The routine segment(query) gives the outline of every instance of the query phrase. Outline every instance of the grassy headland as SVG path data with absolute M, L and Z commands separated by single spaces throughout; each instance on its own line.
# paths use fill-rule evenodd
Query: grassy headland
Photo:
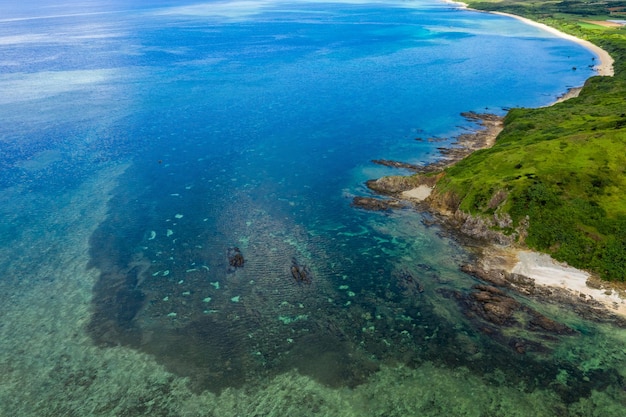
M 431 195 L 431 203 L 445 210 L 480 217 L 492 228 L 514 237 L 517 241 L 575 267 L 588 270 L 607 280 L 626 281 L 626 27 L 611 27 L 589 22 L 626 19 L 626 1 L 587 2 L 578 0 L 557 2 L 518 0 L 468 1 L 471 8 L 516 14 L 554 27 L 564 32 L 589 41 L 608 51 L 615 61 L 613 77 L 593 77 L 589 79 L 578 97 L 545 108 L 531 109 L 521 108 L 511 110 L 504 119 L 504 128 L 493 147 L 478 151 L 438 174 L 439 179 Z

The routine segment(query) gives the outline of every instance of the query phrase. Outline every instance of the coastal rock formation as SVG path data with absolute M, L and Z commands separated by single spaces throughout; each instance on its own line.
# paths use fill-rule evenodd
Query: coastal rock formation
M 395 200 L 386 200 L 369 197 L 354 197 L 351 205 L 362 209 L 376 211 L 385 211 L 394 208 L 399 208 L 403 205 L 399 201 Z
M 506 193 L 499 191 L 495 192 L 490 201 L 489 208 L 495 211 L 491 216 L 475 216 L 459 209 L 461 198 L 452 191 L 440 191 L 435 187 L 429 196 L 426 209 L 439 216 L 439 220 L 451 228 L 470 238 L 496 245 L 509 245 L 515 243 L 523 243 L 527 235 L 529 223 L 527 218 L 520 220 L 518 225 L 514 229 L 512 219 L 508 213 L 501 214 L 496 210 L 506 197 Z M 500 230 L 510 230 L 507 235 Z
M 506 235 L 498 231 L 493 229 L 496 222 L 489 218 L 474 216 L 461 211 L 456 211 L 449 221 L 453 222 L 457 229 L 462 233 L 467 236 L 487 242 L 494 243 L 500 245 L 508 245 L 514 242 L 517 234 Z
M 523 327 L 527 330 L 533 331 L 546 332 L 558 335 L 570 335 L 576 332 L 567 326 L 551 319 L 531 308 L 522 304 L 506 294 L 505 292 L 493 286 L 478 284 L 473 287 L 476 291 L 470 293 L 466 300 L 469 309 L 485 320 L 495 324 L 511 326 L 516 325 Z M 526 320 L 519 319 L 524 316 Z
M 465 299 L 466 307 L 483 319 L 495 324 L 501 325 L 512 326 L 516 321 L 512 314 L 521 308 L 521 304 L 494 286 L 480 285 L 475 285 L 473 288 L 477 290 L 469 294 Z
M 408 163 L 396 161 L 383 159 L 372 160 L 372 162 L 376 164 L 394 168 L 399 168 L 406 169 L 418 172 L 424 167 L 420 165 L 416 165 Z
M 535 290 L 535 285 L 534 280 L 519 274 L 511 273 L 503 269 L 495 268 L 484 268 L 478 265 L 472 264 L 466 264 L 461 266 L 461 270 L 481 280 L 500 287 L 513 287 L 518 291 L 527 294 L 532 294 Z
M 621 328 L 626 328 L 626 319 L 610 310 L 599 300 L 591 296 L 580 294 L 560 288 L 537 285 L 534 279 L 519 273 L 511 272 L 511 262 L 517 262 L 517 258 L 511 259 L 510 255 L 502 254 L 502 249 L 494 246 L 482 247 L 482 254 L 477 263 L 466 264 L 461 267 L 462 271 L 469 274 L 482 281 L 501 288 L 511 288 L 517 292 L 529 296 L 544 303 L 556 303 L 567 306 L 572 311 L 584 319 L 596 322 L 610 323 Z
M 441 172 L 445 168 L 452 165 L 477 150 L 492 146 L 503 125 L 503 117 L 491 114 L 480 114 L 472 112 L 466 112 L 461 115 L 469 120 L 477 123 L 481 128 L 473 132 L 459 135 L 449 147 L 439 149 L 442 156 L 438 161 L 424 166 L 416 165 L 398 161 L 382 160 L 374 160 L 375 163 L 387 166 L 412 170 L 418 174 L 409 176 L 389 176 L 366 182 L 367 187 L 378 193 L 386 195 L 395 195 L 422 185 L 433 187 L 442 176 Z
M 376 180 L 368 180 L 365 185 L 370 189 L 380 194 L 387 195 L 398 195 L 403 192 L 410 190 L 422 185 L 433 187 L 440 176 L 430 176 L 415 175 L 411 176 L 389 176 L 380 178 Z
M 518 353 L 523 354 L 530 350 L 538 352 L 546 352 L 551 350 L 548 342 L 555 341 L 557 336 L 570 336 L 576 334 L 573 329 L 548 317 L 516 300 L 501 289 L 491 285 L 477 284 L 472 287 L 472 291 L 468 293 L 440 288 L 439 292 L 446 298 L 454 299 L 466 315 L 479 331 L 489 336 L 499 343 L 507 345 Z M 528 337 L 520 337 L 510 338 L 506 336 L 505 328 L 515 328 L 526 333 Z

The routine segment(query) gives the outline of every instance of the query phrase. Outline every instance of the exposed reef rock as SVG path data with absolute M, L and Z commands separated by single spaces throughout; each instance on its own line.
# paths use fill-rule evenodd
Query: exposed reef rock
M 489 286 L 480 284 L 472 287 L 477 290 L 466 296 L 460 296 L 459 298 L 464 304 L 467 309 L 466 314 L 470 311 L 485 320 L 494 324 L 510 327 L 517 323 L 513 315 L 517 311 L 521 309 L 521 304 L 494 286 Z
M 438 148 L 442 156 L 438 161 L 422 166 L 398 161 L 382 160 L 372 161 L 375 163 L 387 166 L 408 169 L 420 174 L 435 174 L 452 165 L 477 150 L 490 147 L 494 144 L 497 136 L 503 127 L 503 118 L 493 114 L 480 114 L 473 112 L 461 113 L 466 119 L 477 123 L 482 129 L 459 135 L 449 148 Z M 421 185 L 434 186 L 440 177 L 439 175 L 414 175 L 410 176 L 389 176 L 374 180 L 367 181 L 366 185 L 375 192 L 387 195 L 395 195 Z
M 460 114 L 470 121 L 477 123 L 481 129 L 461 134 L 447 147 L 439 147 L 438 150 L 442 157 L 438 160 L 432 163 L 425 165 L 416 165 L 399 161 L 383 160 L 375 160 L 372 162 L 382 165 L 392 167 L 408 169 L 419 174 L 437 173 L 459 161 L 477 150 L 487 148 L 493 146 L 497 136 L 503 128 L 503 117 L 492 114 L 481 114 L 473 112 L 468 112 Z M 399 191 L 405 191 L 409 188 L 407 188 Z M 427 184 L 431 186 L 435 184 Z
M 416 175 L 414 176 L 390 176 L 384 177 L 374 180 L 368 180 L 366 184 L 368 188 L 380 194 L 386 195 L 399 196 L 402 192 L 410 190 L 424 184 L 429 187 L 433 187 L 436 183 L 439 177 L 440 176 L 420 176 Z
M 416 165 L 408 163 L 396 161 L 383 159 L 379 159 L 377 160 L 372 160 L 373 163 L 394 168 L 399 168 L 406 169 L 418 172 L 424 167 L 420 165 Z
M 355 207 L 367 210 L 378 211 L 385 211 L 389 210 L 393 208 L 398 208 L 402 207 L 401 201 L 388 199 L 386 200 L 369 197 L 354 197 L 352 202 L 352 206 Z
M 545 331 L 556 335 L 575 334 L 574 330 L 563 324 L 559 323 L 524 305 L 509 296 L 503 291 L 493 286 L 478 284 L 473 286 L 476 291 L 472 292 L 465 299 L 469 309 L 483 319 L 495 324 L 511 326 L 516 325 L 521 326 L 530 331 Z M 526 320 L 519 320 L 519 312 L 528 319 Z
M 491 147 L 495 142 L 497 136 L 503 128 L 503 117 L 494 114 L 470 112 L 465 112 L 460 114 L 470 121 L 477 123 L 482 129 L 465 134 L 463 134 L 457 137 L 456 144 L 466 149 L 467 155 L 477 150 Z

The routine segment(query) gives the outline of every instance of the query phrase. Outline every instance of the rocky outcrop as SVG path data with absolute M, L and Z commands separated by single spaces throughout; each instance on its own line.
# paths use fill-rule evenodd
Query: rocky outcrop
M 402 207 L 402 203 L 398 200 L 386 199 L 380 199 L 369 197 L 362 197 L 358 196 L 353 198 L 352 206 L 355 207 L 367 210 L 378 211 L 386 211 L 394 208 L 398 208 Z
M 474 291 L 465 298 L 467 308 L 483 319 L 494 324 L 510 326 L 516 325 L 531 331 L 545 332 L 557 335 L 574 334 L 574 330 L 563 324 L 557 322 L 551 319 L 531 308 L 522 304 L 501 290 L 493 286 L 478 284 L 473 287 Z
M 615 326 L 626 329 L 626 318 L 615 314 L 599 301 L 594 298 L 560 288 L 537 285 L 533 279 L 521 274 L 510 272 L 512 265 L 518 261 L 514 250 L 489 245 L 482 248 L 482 253 L 475 263 L 462 265 L 461 270 L 466 273 L 473 276 L 481 281 L 501 288 L 510 289 L 518 293 L 528 296 L 541 302 L 563 305 L 584 319 L 596 322 L 610 323 Z
M 383 159 L 372 160 L 372 162 L 376 164 L 394 168 L 408 169 L 409 170 L 418 172 L 424 167 L 420 165 L 416 165 L 408 163 L 396 161 Z
M 460 291 L 445 289 L 438 290 L 444 297 L 455 300 L 463 312 L 478 329 L 499 343 L 507 346 L 520 354 L 524 354 L 529 351 L 540 352 L 549 352 L 551 348 L 551 342 L 558 340 L 557 336 L 573 336 L 577 332 L 564 324 L 555 321 L 535 310 L 521 303 L 501 289 L 490 285 L 478 284 L 473 286 L 471 291 L 467 293 Z M 516 328 L 515 337 L 507 336 L 506 328 Z
M 368 180 L 366 184 L 368 188 L 377 193 L 385 195 L 399 196 L 402 192 L 410 190 L 423 185 L 430 187 L 433 187 L 441 176 L 435 175 L 413 175 L 411 176 L 388 176 L 373 180 Z
M 483 319 L 494 324 L 511 326 L 517 322 L 513 314 L 517 311 L 521 309 L 521 304 L 512 298 L 508 296 L 501 290 L 493 286 L 483 285 L 476 285 L 472 288 L 476 290 L 465 297 L 462 297 L 468 309 Z
M 453 221 L 457 222 L 459 231 L 464 234 L 473 238 L 500 245 L 507 245 L 513 243 L 516 235 L 507 235 L 496 229 L 497 224 L 493 219 L 484 217 L 474 216 L 458 210 L 454 215 Z
M 417 187 L 419 182 L 416 176 L 388 176 L 373 180 L 368 180 L 365 185 L 374 192 L 385 195 L 398 195 L 402 192 Z

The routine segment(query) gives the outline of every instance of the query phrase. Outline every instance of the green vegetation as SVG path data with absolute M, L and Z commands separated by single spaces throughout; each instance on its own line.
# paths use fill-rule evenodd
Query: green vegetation
M 615 60 L 615 77 L 593 77 L 588 80 L 579 97 L 546 108 L 532 109 L 512 109 L 505 118 L 505 127 L 492 148 L 476 152 L 447 170 L 436 186 L 434 196 L 453 210 L 459 209 L 468 213 L 486 218 L 511 219 L 510 223 L 493 221 L 494 228 L 523 240 L 530 248 L 549 253 L 556 259 L 593 272 L 608 280 L 626 281 L 626 27 L 606 27 L 591 22 L 609 19 L 626 19 L 626 1 L 605 1 L 601 2 L 573 1 L 551 2 L 515 0 L 469 2 L 473 8 L 514 13 L 555 27 L 562 31 L 593 42 L 609 52 Z

